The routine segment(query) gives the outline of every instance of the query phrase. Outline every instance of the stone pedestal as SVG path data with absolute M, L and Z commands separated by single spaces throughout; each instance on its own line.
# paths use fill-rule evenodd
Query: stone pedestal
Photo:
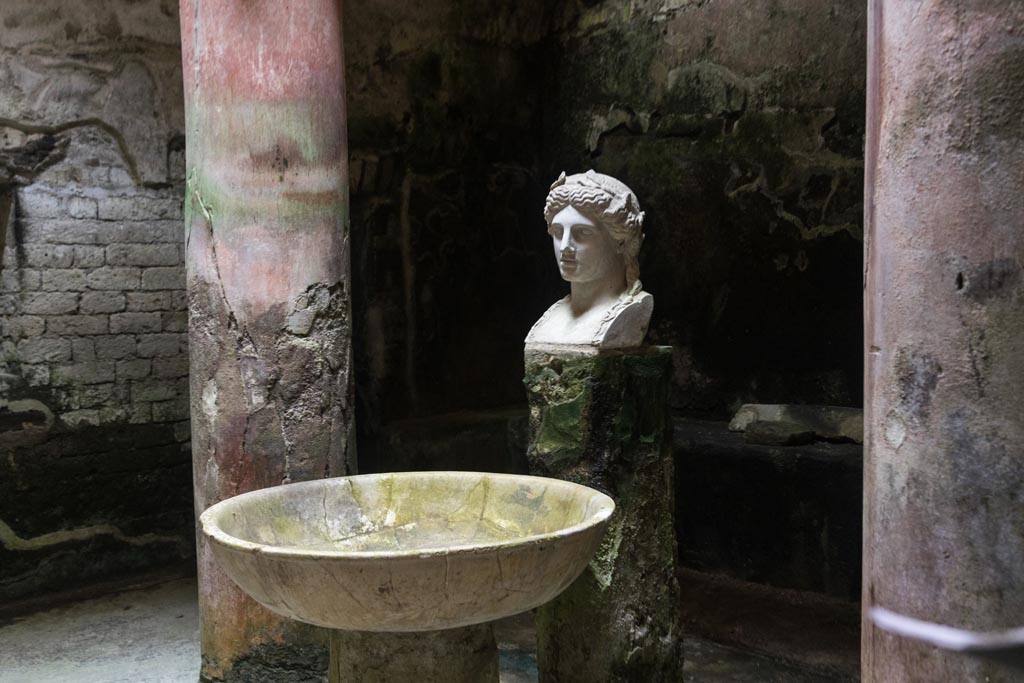
M 488 624 L 436 631 L 407 633 L 378 633 L 335 630 L 331 632 L 330 683 L 499 683 L 498 652 L 492 625 Z
M 538 609 L 537 628 L 540 681 L 561 683 L 666 682 L 682 680 L 682 640 L 673 520 L 673 472 L 669 402 L 672 363 L 670 347 L 653 347 L 625 352 L 604 352 L 552 347 L 529 347 L 525 355 L 525 383 L 529 399 L 531 436 L 528 455 L 532 474 L 569 480 L 605 491 L 615 499 L 617 506 L 604 541 L 585 573 L 559 597 Z

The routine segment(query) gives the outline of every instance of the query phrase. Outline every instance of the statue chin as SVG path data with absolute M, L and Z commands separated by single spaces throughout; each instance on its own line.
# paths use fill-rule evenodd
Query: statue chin
M 633 348 L 641 346 L 646 335 L 653 307 L 653 295 L 641 290 L 632 294 L 625 293 L 616 301 L 608 305 L 593 308 L 580 315 L 573 315 L 569 303 L 570 297 L 566 297 L 552 305 L 532 327 L 525 341 L 527 348 L 534 347 L 557 346 L 587 347 L 595 350 Z

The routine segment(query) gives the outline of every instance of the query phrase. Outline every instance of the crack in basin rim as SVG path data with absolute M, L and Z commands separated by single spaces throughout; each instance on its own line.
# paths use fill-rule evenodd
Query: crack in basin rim
M 201 532 L 211 541 L 228 549 L 284 559 L 323 562 L 363 561 L 377 559 L 409 559 L 470 554 L 483 554 L 541 544 L 567 538 L 606 523 L 615 510 L 613 498 L 595 489 L 568 481 L 527 475 L 463 471 L 419 471 L 415 472 L 395 472 L 338 477 L 285 484 L 240 494 L 216 503 L 200 515 Z M 392 550 L 336 550 L 323 548 L 305 549 L 295 545 L 275 545 L 247 540 L 228 533 L 219 524 L 225 517 L 245 510 L 245 506 L 259 500 L 307 489 L 322 494 L 325 485 L 345 483 L 366 483 L 403 480 L 422 482 L 430 479 L 443 480 L 459 479 L 482 482 L 543 485 L 545 494 L 550 487 L 588 496 L 584 505 L 585 515 L 583 521 L 549 532 L 535 533 L 494 542 L 465 543 L 441 547 Z

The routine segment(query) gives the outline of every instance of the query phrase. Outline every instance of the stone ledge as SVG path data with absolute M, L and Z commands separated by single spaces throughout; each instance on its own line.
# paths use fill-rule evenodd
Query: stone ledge
M 860 596 L 862 507 L 862 447 L 855 444 L 818 442 L 800 446 L 771 446 L 746 443 L 741 433 L 728 432 L 727 423 L 678 419 L 674 420 L 674 447 L 677 471 L 676 528 L 682 566 L 705 571 L 722 573 L 743 580 L 785 588 L 822 593 L 854 601 Z

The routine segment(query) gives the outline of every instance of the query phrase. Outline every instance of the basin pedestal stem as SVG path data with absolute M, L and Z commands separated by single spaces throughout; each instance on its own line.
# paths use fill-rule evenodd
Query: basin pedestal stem
M 384 633 L 331 630 L 330 635 L 330 667 L 329 683 L 397 683 L 401 682 L 432 683 L 498 683 L 498 653 L 492 625 L 482 624 L 467 627 L 437 631 L 406 633 Z

